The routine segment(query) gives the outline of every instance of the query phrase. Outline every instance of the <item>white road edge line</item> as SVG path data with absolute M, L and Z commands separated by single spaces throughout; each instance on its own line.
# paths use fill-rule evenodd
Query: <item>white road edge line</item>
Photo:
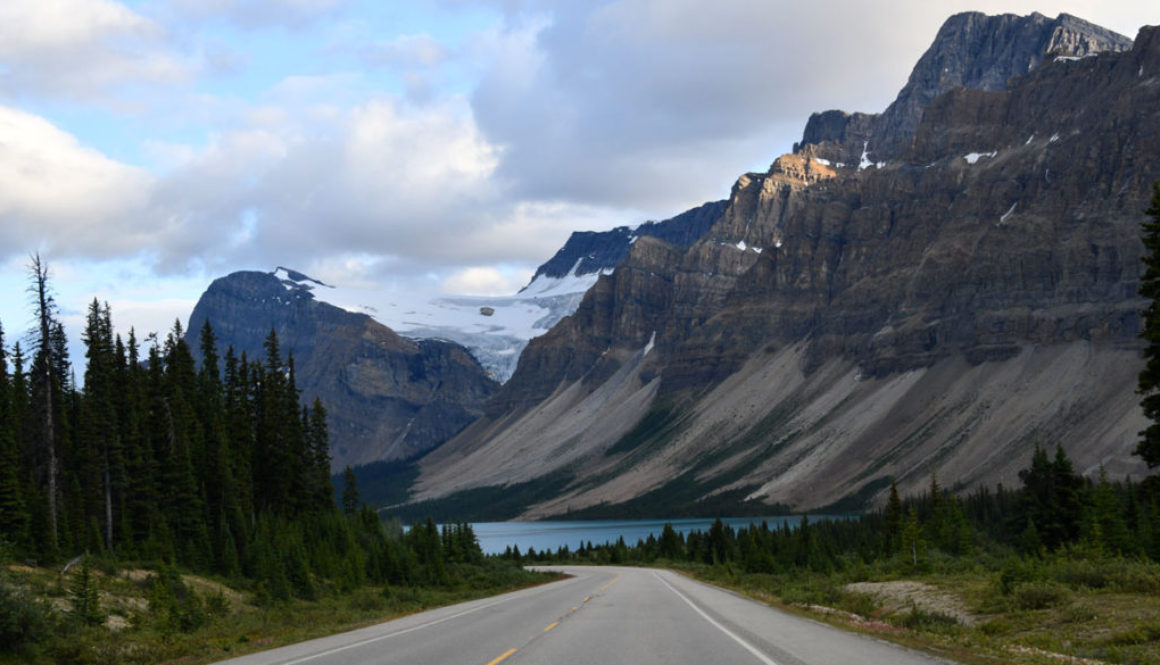
M 654 576 L 671 591 L 679 597 L 703 618 L 715 627 L 739 644 L 753 655 L 765 665 L 778 665 L 777 663 L 762 653 L 758 649 L 736 634 L 715 620 L 697 606 L 687 597 L 666 581 L 657 571 L 653 571 Z
M 309 655 L 286 661 L 279 661 L 277 665 L 295 665 L 351 649 L 439 624 L 522 597 L 523 596 L 513 596 L 482 605 L 432 621 L 394 632 L 369 638 Z M 544 589 L 552 585 L 544 584 L 538 589 Z

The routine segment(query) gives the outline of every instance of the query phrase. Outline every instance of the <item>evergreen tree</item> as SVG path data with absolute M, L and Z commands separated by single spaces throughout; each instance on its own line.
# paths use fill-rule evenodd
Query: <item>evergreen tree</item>
M 56 404 L 59 399 L 56 394 L 60 382 L 53 372 L 57 366 L 53 359 L 53 331 L 56 326 L 55 316 L 56 306 L 48 282 L 49 275 L 48 268 L 37 252 L 32 256 L 29 268 L 32 279 L 29 289 L 38 322 L 38 347 L 33 375 L 34 403 L 39 413 L 37 433 L 38 449 L 43 453 L 48 513 L 48 555 L 55 558 L 59 543 L 58 485 L 59 467 L 57 451 L 57 423 Z
M 24 501 L 20 478 L 18 453 L 11 393 L 3 335 L 3 329 L 0 325 L 0 541 L 7 540 L 15 544 L 23 545 L 26 538 L 29 518 Z
M 1130 552 L 1134 549 L 1128 530 L 1128 523 L 1125 519 L 1120 494 L 1117 489 L 1108 479 L 1105 469 L 1101 466 L 1099 480 L 1091 492 L 1091 501 L 1085 516 L 1083 526 L 1083 534 L 1085 542 L 1107 554 L 1122 555 Z
M 106 616 L 100 611 L 99 594 L 96 580 L 92 574 L 87 553 L 81 557 L 80 570 L 74 574 L 69 593 L 70 609 L 70 616 L 75 620 L 84 625 L 98 625 L 104 622 Z
M 1020 509 L 1016 517 L 1016 523 L 1034 527 L 1035 534 L 1045 548 L 1052 550 L 1078 539 L 1083 513 L 1080 491 L 1083 485 L 1083 479 L 1075 473 L 1071 462 L 1062 447 L 1057 447 L 1055 460 L 1049 460 L 1046 450 L 1036 443 L 1030 467 L 1019 472 L 1019 476 L 1024 484 L 1020 497 Z
M 1150 425 L 1140 433 L 1141 439 L 1134 452 L 1145 460 L 1150 469 L 1160 466 L 1160 181 L 1153 184 L 1153 194 L 1150 207 L 1146 212 L 1148 218 L 1142 225 L 1142 237 L 1145 251 L 1143 259 L 1145 270 L 1140 279 L 1139 294 L 1148 300 L 1149 304 L 1142 314 L 1141 336 L 1145 341 L 1144 355 L 1146 362 L 1138 377 L 1138 393 L 1142 396 L 1141 405 Z
M 938 483 L 936 474 L 932 471 L 930 479 L 928 511 L 925 522 L 926 537 L 928 542 L 940 545 L 943 539 L 945 522 L 943 490 Z
M 330 467 L 331 461 L 327 420 L 327 412 L 320 399 L 316 397 L 304 423 L 306 429 L 310 457 L 309 461 L 310 487 L 312 494 L 311 500 L 317 509 L 332 509 L 334 488 L 331 482 Z
M 924 558 L 925 542 L 922 537 L 922 528 L 916 510 L 912 507 L 907 514 L 902 526 L 901 542 L 903 557 L 911 561 L 913 566 L 917 567 Z
M 119 507 L 124 481 L 124 467 L 116 409 L 116 394 L 122 389 L 118 384 L 117 367 L 119 363 L 114 344 L 110 310 L 107 304 L 102 308 L 95 298 L 89 308 L 82 340 L 86 347 L 85 387 L 80 419 L 77 425 L 79 434 L 77 443 L 79 462 L 82 466 L 83 484 L 90 496 L 85 512 L 87 519 L 99 518 L 103 526 L 103 548 L 113 549 L 115 524 L 114 503 Z
M 1055 458 L 1052 463 L 1053 485 L 1054 495 L 1052 505 L 1053 509 L 1052 532 L 1048 544 L 1054 547 L 1067 543 L 1077 542 L 1079 536 L 1083 514 L 1082 491 L 1084 483 L 1083 478 L 1074 471 L 1074 467 L 1061 445 L 1057 446 Z
M 658 554 L 660 557 L 676 561 L 682 558 L 684 546 L 679 534 L 675 530 L 669 522 L 665 523 L 659 543 L 659 550 Z
M 885 513 L 886 524 L 885 541 L 885 552 L 894 553 L 901 548 L 902 529 L 904 517 L 903 505 L 897 490 L 896 480 L 891 479 L 890 491 Z
M 349 465 L 344 468 L 344 486 L 341 499 L 343 512 L 348 515 L 352 515 L 356 513 L 361 504 L 361 500 L 357 486 L 357 479 L 352 469 Z

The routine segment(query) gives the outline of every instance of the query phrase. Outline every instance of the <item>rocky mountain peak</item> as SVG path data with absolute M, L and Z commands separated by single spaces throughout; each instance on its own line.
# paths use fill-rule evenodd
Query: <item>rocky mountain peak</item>
M 648 221 L 636 227 L 622 226 L 606 231 L 574 231 L 563 247 L 558 250 L 554 256 L 539 267 L 533 276 L 532 283 L 541 277 L 560 279 L 572 276 L 591 275 L 611 270 L 624 261 L 637 237 L 655 237 L 677 246 L 688 247 L 700 239 L 717 220 L 725 206 L 726 201 L 715 201 L 703 204 L 663 221 Z
M 883 162 L 896 159 L 908 149 L 925 107 L 937 97 L 956 88 L 990 91 L 1004 90 L 1012 77 L 1025 75 L 1049 57 L 1083 57 L 1097 53 L 1126 51 L 1132 47 L 1132 41 L 1124 36 L 1067 14 L 1051 19 L 1035 12 L 1027 17 L 1010 14 L 991 16 L 976 11 L 953 15 L 942 25 L 932 44 L 919 60 L 897 98 L 883 113 L 875 115 L 829 111 L 813 114 L 807 123 L 802 142 L 794 151 L 811 144 L 817 146 L 819 155 L 834 162 L 860 163 L 859 154 L 868 150 L 870 161 Z
M 191 313 L 186 339 L 197 356 L 200 351 L 198 337 L 205 322 L 209 321 L 217 337 L 220 353 L 232 347 L 237 355 L 245 353 L 250 361 L 264 357 L 263 342 L 272 329 L 276 332 L 283 353 L 294 354 L 299 389 L 305 402 L 319 396 L 329 413 L 333 468 L 379 460 L 414 457 L 445 441 L 481 413 L 482 404 L 499 387 L 465 348 L 447 341 L 406 339 L 364 313 L 350 312 L 315 297 L 314 290 L 332 288 L 298 271 L 280 267 L 273 272 L 239 271 L 213 281 Z
M 483 485 L 503 486 L 558 474 L 556 496 L 528 508 L 526 516 L 641 509 L 684 502 L 684 511 L 717 510 L 726 502 L 759 501 L 815 510 L 839 499 L 873 499 L 895 480 L 902 491 L 920 491 L 934 472 L 948 487 L 1014 482 L 1037 441 L 1062 445 L 1085 473 L 1134 474 L 1143 466 L 1131 454 L 1143 422 L 1135 390 L 1138 367 L 1140 225 L 1160 166 L 1160 33 L 1144 28 L 1129 53 L 1124 38 L 1069 16 L 987 16 L 970 12 L 949 18 L 893 105 L 881 115 L 828 112 L 812 116 L 803 143 L 764 172 L 739 176 L 716 224 L 689 247 L 639 240 L 616 271 L 601 277 L 576 311 L 526 348 L 515 375 L 488 405 L 487 416 L 424 460 L 417 496 L 428 499 Z

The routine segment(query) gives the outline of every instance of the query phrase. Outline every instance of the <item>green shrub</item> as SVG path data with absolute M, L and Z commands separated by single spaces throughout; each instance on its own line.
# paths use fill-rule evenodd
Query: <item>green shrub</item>
M 1008 596 L 1015 592 L 1016 588 L 1035 579 L 1037 570 L 1030 562 L 1016 558 L 1009 558 L 1000 571 L 998 582 L 998 590 L 1003 596 Z
M 1092 589 L 1103 589 L 1112 586 L 1114 574 L 1110 562 L 1084 559 L 1076 560 L 1062 560 L 1053 565 L 1050 572 L 1052 578 L 1073 589 L 1087 588 Z
M 177 631 L 189 633 L 205 625 L 208 617 L 205 603 L 195 591 L 187 587 L 175 567 L 163 564 L 156 573 L 150 577 L 147 589 L 147 595 L 150 611 L 164 631 Z
M 892 621 L 896 625 L 915 631 L 943 633 L 952 632 L 958 629 L 960 625 L 958 618 L 951 615 L 936 611 L 926 610 L 912 603 L 909 611 L 896 615 Z
M 1093 608 L 1079 604 L 1069 606 L 1062 611 L 1061 618 L 1065 623 L 1083 623 L 1097 619 L 1099 615 Z
M 0 576 L 0 653 L 29 655 L 53 636 L 53 623 L 51 610 L 43 603 L 33 599 L 6 580 Z
M 1023 610 L 1037 610 L 1060 606 L 1070 602 L 1071 595 L 1068 589 L 1054 582 L 1037 581 L 1025 583 L 1018 586 L 1012 595 L 1015 608 Z
M 838 607 L 843 610 L 866 617 L 872 616 L 879 608 L 879 604 L 873 595 L 864 593 L 843 592 Z
M 388 605 L 388 598 L 382 593 L 377 593 L 369 589 L 362 589 L 352 594 L 349 598 L 349 604 L 351 608 L 360 611 L 380 611 L 385 609 Z
M 1151 642 L 1160 641 L 1160 623 L 1154 623 L 1145 625 L 1139 625 L 1129 630 L 1114 634 L 1104 640 L 1104 644 L 1111 646 L 1128 646 L 1146 644 Z
M 1011 632 L 1013 627 L 1010 621 L 1000 618 L 995 618 L 978 625 L 978 629 L 985 635 L 994 636 L 1003 635 Z
M 224 593 L 219 589 L 218 591 L 205 597 L 205 610 L 208 616 L 215 618 L 222 618 L 228 616 L 231 611 L 230 601 L 225 597 Z

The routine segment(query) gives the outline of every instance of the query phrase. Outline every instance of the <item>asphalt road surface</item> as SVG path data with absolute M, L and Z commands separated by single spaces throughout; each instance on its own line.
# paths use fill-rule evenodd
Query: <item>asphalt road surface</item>
M 945 661 L 779 611 L 724 590 L 667 571 L 639 568 L 593 567 L 557 567 L 573 577 L 547 585 L 425 612 L 363 629 L 224 661 L 232 665 L 630 665 L 931 665 Z

